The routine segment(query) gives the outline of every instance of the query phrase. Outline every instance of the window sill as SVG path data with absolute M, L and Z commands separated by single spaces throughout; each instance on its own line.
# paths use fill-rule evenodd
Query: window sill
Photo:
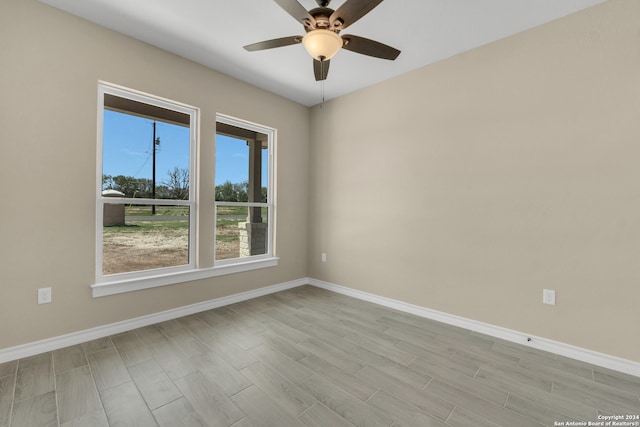
M 225 265 L 208 268 L 177 272 L 166 274 L 160 274 L 153 276 L 147 276 L 143 278 L 135 278 L 97 283 L 91 286 L 93 298 L 157 287 L 175 284 L 219 276 L 265 268 L 277 266 L 279 258 L 273 257 L 269 258 Z

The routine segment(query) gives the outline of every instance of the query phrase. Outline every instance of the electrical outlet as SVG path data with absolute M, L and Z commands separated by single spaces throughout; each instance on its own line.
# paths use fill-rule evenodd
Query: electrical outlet
M 555 290 L 553 290 L 543 289 L 543 304 L 554 305 L 556 305 L 556 297 Z
M 47 287 L 49 288 L 39 288 L 38 291 L 38 304 L 44 304 L 51 303 L 52 299 L 52 291 L 51 287 Z
M 327 255 L 326 253 L 322 253 L 321 260 L 322 258 L 322 262 L 326 262 L 327 260 Z

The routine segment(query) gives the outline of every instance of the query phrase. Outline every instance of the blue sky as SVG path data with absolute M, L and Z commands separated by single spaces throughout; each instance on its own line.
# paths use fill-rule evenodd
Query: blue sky
M 115 176 L 121 175 L 152 179 L 153 120 L 112 111 L 104 110 L 103 147 L 103 174 Z M 167 172 L 177 167 L 183 169 L 189 168 L 189 129 L 181 126 L 156 121 L 156 136 L 161 139 L 156 151 L 156 182 L 160 184 L 167 179 Z M 219 135 L 216 138 L 216 186 L 228 180 L 234 183 L 248 180 L 248 147 L 244 141 Z M 266 186 L 267 155 L 263 150 L 263 186 Z

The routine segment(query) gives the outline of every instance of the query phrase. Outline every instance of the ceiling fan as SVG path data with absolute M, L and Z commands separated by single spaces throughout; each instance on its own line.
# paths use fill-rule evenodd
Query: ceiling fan
M 330 60 L 341 48 L 365 55 L 394 61 L 401 52 L 397 49 L 373 40 L 353 35 L 339 35 L 340 31 L 345 29 L 357 21 L 381 3 L 384 0 L 348 0 L 335 11 L 328 7 L 331 0 L 315 0 L 319 7 L 308 11 L 296 0 L 275 0 L 276 3 L 298 21 L 302 23 L 306 32 L 305 36 L 292 36 L 268 40 L 244 46 L 247 51 L 254 51 L 281 47 L 301 43 L 312 57 L 315 77 L 316 81 L 325 80 L 328 74 Z

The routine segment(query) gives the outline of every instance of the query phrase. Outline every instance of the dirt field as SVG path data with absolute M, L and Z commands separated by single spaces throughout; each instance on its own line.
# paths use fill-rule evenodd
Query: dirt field
M 188 228 L 172 228 L 160 227 L 149 229 L 129 226 L 125 227 L 106 227 L 103 236 L 103 275 L 183 265 L 188 263 Z M 237 224 L 218 227 L 218 240 L 216 250 L 216 259 L 225 259 L 239 257 L 239 240 Z

